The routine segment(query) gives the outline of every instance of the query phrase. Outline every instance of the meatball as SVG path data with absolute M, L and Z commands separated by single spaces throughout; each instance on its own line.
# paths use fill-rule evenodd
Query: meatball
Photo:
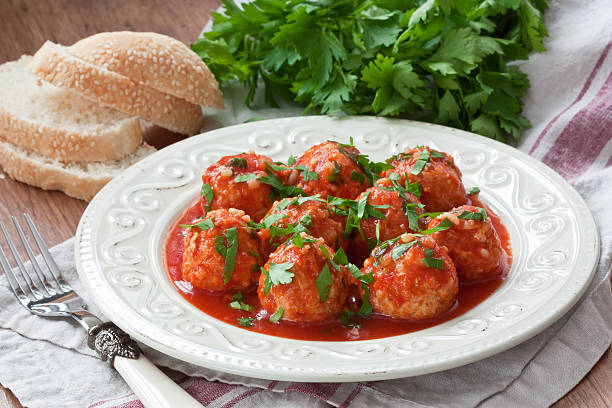
M 246 175 L 254 174 L 257 178 L 266 175 L 267 168 L 266 163 L 272 163 L 271 159 L 266 156 L 252 152 L 222 157 L 219 161 L 208 167 L 202 177 L 204 185 L 202 191 L 202 208 L 206 211 L 224 208 L 234 208 L 242 210 L 254 220 L 259 221 L 271 207 L 273 200 L 273 191 L 270 186 L 257 180 L 253 175 L 251 179 Z M 236 181 L 237 176 L 244 176 L 247 181 Z
M 394 241 L 389 241 L 374 249 L 371 256 L 366 260 L 362 272 L 366 274 L 372 273 L 373 281 L 369 286 L 370 290 L 369 298 L 373 311 L 396 318 L 415 320 L 429 319 L 440 315 L 452 307 L 455 303 L 458 291 L 458 280 L 455 267 L 445 248 L 439 245 L 431 237 L 416 237 L 411 234 L 404 234 Z
M 418 216 L 423 213 L 421 202 L 412 194 L 405 190 L 402 185 L 387 178 L 383 178 L 378 180 L 375 186 L 368 189 L 357 198 L 358 202 L 365 197 L 368 205 L 377 206 L 388 206 L 388 208 L 379 208 L 378 210 L 385 218 L 370 216 L 361 220 L 360 224 L 363 234 L 357 233 L 351 242 L 351 255 L 362 262 L 368 256 L 369 252 L 377 242 L 377 227 L 380 242 L 394 238 L 406 232 L 419 232 L 419 221 Z
M 259 230 L 258 234 L 262 244 L 262 253 L 266 255 L 272 252 L 292 235 L 294 231 L 286 231 L 287 227 L 292 226 L 299 230 L 304 229 L 311 236 L 324 239 L 325 243 L 336 250 L 340 248 L 346 249 L 347 243 L 343 236 L 345 225 L 345 219 L 335 213 L 326 201 L 317 196 L 301 197 L 288 198 L 275 202 L 271 210 L 267 213 L 262 222 L 267 228 Z
M 390 162 L 394 169 L 387 170 L 382 174 L 388 178 L 393 172 L 399 175 L 402 184 L 405 180 L 407 174 L 410 184 L 416 182 L 420 185 L 422 192 L 419 198 L 429 212 L 447 211 L 453 208 L 467 203 L 467 198 L 461 178 L 461 172 L 456 166 L 452 157 L 446 153 L 439 152 L 426 146 L 421 146 L 398 155 Z
M 338 317 L 342 311 L 347 297 L 347 272 L 344 266 L 334 265 L 330 262 L 328 256 L 333 258 L 336 253 L 320 238 L 316 239 L 303 233 L 302 238 L 303 242 L 301 248 L 292 241 L 288 241 L 279 247 L 272 253 L 261 274 L 257 293 L 263 307 L 270 314 L 281 314 L 283 320 L 301 323 L 313 323 L 330 321 Z
M 507 256 L 502 247 L 500 238 L 483 208 L 465 205 L 441 214 L 430 222 L 428 228 L 439 227 L 444 221 L 450 228 L 432 234 L 433 238 L 440 244 L 448 248 L 449 253 L 455 264 L 459 278 L 462 282 L 467 281 L 482 280 L 499 276 L 507 270 Z
M 182 265 L 183 278 L 192 283 L 194 287 L 214 291 L 242 290 L 250 287 L 258 280 L 260 264 L 259 240 L 252 230 L 246 228 L 246 224 L 250 222 L 250 217 L 240 210 L 230 208 L 211 211 L 200 221 L 188 228 L 184 240 L 184 247 Z
M 370 186 L 368 179 L 356 161 L 360 153 L 355 147 L 340 146 L 337 142 L 328 141 L 309 148 L 295 163 L 295 167 L 299 172 L 297 179 L 297 186 L 305 191 L 309 195 L 320 194 L 323 199 L 329 195 L 349 199 L 353 199 L 363 191 Z M 313 178 L 313 171 L 316 175 Z

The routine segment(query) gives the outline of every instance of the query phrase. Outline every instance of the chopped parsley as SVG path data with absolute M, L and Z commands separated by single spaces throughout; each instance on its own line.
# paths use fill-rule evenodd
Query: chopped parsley
M 254 318 L 250 317 L 239 317 L 241 318 L 237 318 L 237 320 L 240 326 L 245 327 L 252 327 Z
M 229 304 L 231 308 L 239 310 L 243 310 L 249 312 L 253 311 L 253 307 L 242 300 L 244 300 L 242 292 L 238 291 L 233 296 L 233 301 Z
M 480 193 L 480 188 L 478 187 L 472 187 L 468 189 L 467 188 L 466 193 L 467 195 L 471 195 Z
M 293 166 L 297 160 L 296 156 L 292 155 L 291 155 L 288 160 L 288 162 L 287 162 L 289 166 Z
M 217 235 L 214 240 L 216 251 L 225 259 L 224 272 L 223 271 L 224 284 L 227 284 L 231 278 L 235 267 L 238 245 L 237 227 L 228 228 L 222 235 Z M 226 240 L 228 244 L 224 244 Z
M 410 171 L 411 174 L 416 175 L 420 174 L 423 169 L 430 159 L 430 154 L 428 150 L 424 149 L 420 154 L 419 158 L 417 160 Z
M 353 264 L 347 262 L 345 266 L 352 276 L 356 279 L 361 282 L 361 287 L 364 292 L 363 300 L 358 315 L 362 317 L 368 317 L 372 311 L 372 307 L 369 298 L 370 291 L 369 286 L 373 281 L 373 277 L 372 273 L 364 274 L 362 272 L 358 267 Z
M 304 244 L 307 244 L 316 242 L 316 239 L 306 236 L 308 237 L 302 237 L 300 233 L 295 233 L 293 236 L 292 240 L 293 244 L 297 246 L 298 248 L 302 248 Z
M 483 208 L 477 207 L 477 212 L 467 211 L 463 211 L 460 215 L 459 213 L 458 218 L 469 220 L 477 220 L 485 222 L 487 221 L 487 216 L 486 212 Z
M 313 180 L 318 180 L 318 175 L 316 172 L 312 171 L 307 167 L 303 165 L 299 165 L 295 167 L 295 168 L 302 173 L 303 178 L 305 182 L 307 182 Z
M 297 187 L 293 186 L 288 186 L 283 184 L 279 177 L 268 171 L 266 171 L 266 175 L 259 178 L 260 182 L 270 185 L 281 197 L 291 197 L 299 195 L 305 195 L 305 192 L 301 189 Z
M 213 218 L 208 218 L 210 219 L 203 220 L 198 222 L 194 224 L 179 224 L 179 226 L 186 228 L 192 228 L 196 227 L 203 231 L 206 231 L 210 229 L 214 228 Z
M 281 318 L 282 318 L 284 311 L 282 307 L 279 307 L 275 313 L 269 317 L 269 321 L 273 323 L 278 323 Z
M 333 258 L 335 262 L 336 262 L 341 265 L 347 265 L 348 263 L 348 259 L 347 255 L 343 249 L 339 248 L 336 252 Z
M 245 158 L 235 157 L 226 163 L 226 166 L 228 166 L 245 169 L 247 166 L 247 161 Z
M 420 215 L 419 214 L 419 218 L 429 217 L 431 218 L 435 218 L 444 213 L 442 212 L 427 212 Z
M 354 181 L 358 181 L 360 184 L 364 185 L 366 181 L 365 176 L 362 174 L 358 172 L 353 170 L 350 176 L 350 179 Z
M 257 180 L 258 178 L 257 174 L 253 173 L 248 173 L 246 174 L 242 174 L 235 177 L 234 180 L 236 182 L 246 182 L 254 180 Z
M 393 169 L 392 165 L 382 162 L 374 162 L 370 161 L 368 155 L 358 154 L 345 149 L 344 147 L 353 147 L 352 145 L 348 146 L 344 145 L 339 145 L 342 146 L 338 148 L 339 151 L 348 157 L 357 165 L 358 165 L 365 175 L 369 183 L 373 185 L 376 180 L 380 177 L 380 173 L 386 170 Z
M 334 167 L 330 172 L 328 175 L 328 181 L 334 184 L 340 184 L 344 183 L 344 182 L 341 177 L 341 173 L 342 167 L 338 164 L 336 160 L 334 160 Z
M 392 252 L 392 260 L 395 261 L 403 255 L 408 249 L 412 248 L 415 244 L 419 243 L 419 241 L 415 239 L 416 240 L 410 241 L 412 242 L 402 244 L 393 248 Z
M 321 302 L 325 302 L 328 296 L 330 287 L 333 282 L 333 279 L 329 268 L 327 263 L 325 263 L 321 271 L 315 281 L 316 286 L 318 291 Z
M 424 249 L 425 257 L 423 260 L 424 264 L 429 268 L 436 268 L 442 270 L 443 270 L 444 265 L 444 261 L 441 259 L 432 257 L 434 251 L 432 249 L 426 248 Z
M 206 211 L 210 211 L 211 207 L 211 204 L 214 197 L 214 194 L 211 187 L 209 183 L 204 183 L 202 186 L 201 191 L 201 195 L 205 200 L 206 202 L 204 206 L 206 210 Z
M 346 216 L 347 217 L 345 230 L 343 234 L 345 238 L 349 236 L 353 229 L 357 229 L 364 239 L 365 239 L 360 223 L 361 219 L 371 217 L 382 219 L 386 219 L 385 215 L 378 209 L 385 209 L 389 207 L 389 205 L 373 205 L 367 204 L 367 197 L 368 193 L 358 201 L 331 196 L 327 196 L 327 202 L 331 205 L 334 212 L 342 216 Z M 362 217 L 358 217 L 361 212 Z
M 426 230 L 420 231 L 420 234 L 425 234 L 427 235 L 446 230 L 452 227 L 453 223 L 447 218 L 443 220 L 437 225 L 431 228 Z
M 340 272 L 340 265 L 331 257 L 327 248 L 325 245 L 320 245 L 319 248 L 321 251 L 327 258 L 329 262 L 333 267 L 333 268 L 339 272 Z
M 291 168 L 279 162 L 280 163 L 276 163 L 266 162 L 265 164 L 267 168 L 273 171 L 278 171 L 276 172 L 287 170 L 291 170 Z
M 407 216 L 409 223 L 409 228 L 413 231 L 415 232 L 419 230 L 419 226 L 418 221 L 419 217 L 416 211 L 416 208 L 420 206 L 416 203 L 407 203 L 405 206 L 405 213 Z M 420 205 L 423 206 L 421 203 Z
M 267 295 L 272 286 L 275 286 L 281 284 L 287 284 L 291 283 L 294 276 L 294 273 L 289 270 L 294 266 L 294 263 L 286 262 L 278 264 L 269 261 L 269 271 L 262 267 L 261 270 L 265 277 L 264 284 L 264 295 Z
M 394 188 L 379 186 L 379 188 L 384 190 L 391 191 L 395 190 L 405 202 L 412 202 L 412 200 L 409 200 L 406 194 L 407 193 L 419 198 L 421 197 L 422 191 L 421 187 L 418 182 L 410 183 L 407 174 L 405 180 L 405 184 L 406 185 L 402 186 L 399 181 L 401 179 L 400 175 L 396 173 L 392 173 L 388 177 L 392 184 Z

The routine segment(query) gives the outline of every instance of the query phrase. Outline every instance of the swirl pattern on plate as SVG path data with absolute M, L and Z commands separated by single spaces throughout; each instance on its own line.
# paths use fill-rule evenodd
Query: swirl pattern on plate
M 77 270 L 106 315 L 135 338 L 175 357 L 211 368 L 262 378 L 305 381 L 343 381 L 374 380 L 422 374 L 453 367 L 483 358 L 513 346 L 544 329 L 575 303 L 591 279 L 599 243 L 592 216 L 576 192 L 545 166 L 507 146 L 458 130 L 414 122 L 376 118 L 301 117 L 257 122 L 222 129 L 188 139 L 156 153 L 130 169 L 108 185 L 91 203 L 79 225 L 76 242 Z M 415 144 L 427 144 L 453 154 L 468 186 L 480 186 L 483 200 L 499 213 L 509 230 L 514 251 L 513 266 L 509 277 L 490 298 L 458 318 L 423 331 L 382 339 L 353 342 L 312 342 L 278 338 L 248 331 L 223 323 L 195 309 L 174 292 L 164 269 L 163 250 L 164 234 L 180 213 L 199 197 L 200 176 L 206 167 L 224 155 L 251 150 L 281 160 L 300 154 L 313 144 L 330 139 L 347 143 L 352 136 L 358 148 L 378 162 Z

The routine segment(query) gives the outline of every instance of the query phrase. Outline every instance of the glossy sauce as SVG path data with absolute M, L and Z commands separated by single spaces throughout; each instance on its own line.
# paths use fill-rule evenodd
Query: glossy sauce
M 457 302 L 451 309 L 435 319 L 416 322 L 386 317 L 374 313 L 366 319 L 354 320 L 361 325 L 357 328 L 346 327 L 338 321 L 321 324 L 300 324 L 283 321 L 277 324 L 268 321 L 268 313 L 261 307 L 257 294 L 256 288 L 248 292 L 243 292 L 244 302 L 254 307 L 253 312 L 232 309 L 229 304 L 232 300 L 232 293 L 218 294 L 192 287 L 191 283 L 182 280 L 182 260 L 184 229 L 178 224 L 191 224 L 203 214 L 199 202 L 190 208 L 173 226 L 166 242 L 166 264 L 171 281 L 182 296 L 200 310 L 224 322 L 240 327 L 237 319 L 243 317 L 254 317 L 253 326 L 244 329 L 276 336 L 303 340 L 326 341 L 364 340 L 380 338 L 404 334 L 428 328 L 454 318 L 470 310 L 491 295 L 501 284 L 507 275 L 512 259 L 509 235 L 497 215 L 479 201 L 475 196 L 470 196 L 472 205 L 486 208 L 487 212 L 507 254 L 507 268 L 505 273 L 495 279 L 467 284 L 460 284 Z M 352 309 L 357 307 L 354 296 L 347 306 Z

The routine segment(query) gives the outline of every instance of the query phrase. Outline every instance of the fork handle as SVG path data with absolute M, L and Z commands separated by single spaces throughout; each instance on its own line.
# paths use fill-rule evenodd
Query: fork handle
M 142 354 L 136 359 L 134 359 L 116 356 L 114 360 L 114 368 L 118 371 L 146 408 L 173 408 L 177 407 L 186 408 L 200 408 L 203 406 L 192 397 L 182 388 L 173 381 L 153 364 Z
M 136 343 L 123 331 L 111 322 L 97 324 L 89 329 L 88 345 L 98 353 L 103 360 L 107 360 L 117 370 L 141 401 L 146 408 L 172 408 L 176 407 L 187 408 L 199 408 L 203 406 L 198 402 L 160 370 L 145 357 Z

